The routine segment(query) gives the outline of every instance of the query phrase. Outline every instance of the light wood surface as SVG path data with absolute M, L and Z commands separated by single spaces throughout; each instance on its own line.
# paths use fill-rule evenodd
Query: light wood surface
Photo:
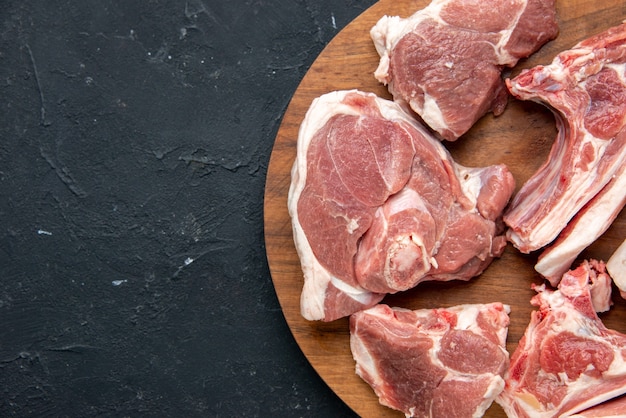
M 287 197 L 299 126 L 312 100 L 329 91 L 356 88 L 390 98 L 386 89 L 374 79 L 373 73 L 378 63 L 378 56 L 369 37 L 369 30 L 383 14 L 407 16 L 427 5 L 428 1 L 384 0 L 374 5 L 341 31 L 322 52 L 301 82 L 285 114 L 274 145 L 267 176 L 264 209 L 266 250 L 273 282 L 287 323 L 305 356 L 322 378 L 341 399 L 362 417 L 400 417 L 404 415 L 380 405 L 371 388 L 355 374 L 355 364 L 350 352 L 348 322 L 346 318 L 329 323 L 309 322 L 301 317 L 299 303 L 303 280 L 298 257 L 294 248 L 290 218 L 287 211 Z M 506 164 L 515 176 L 518 189 L 546 158 L 555 135 L 554 120 L 550 112 L 540 105 L 511 100 L 503 115 L 495 118 L 491 115 L 484 116 L 463 138 L 454 143 L 446 143 L 456 161 L 467 166 L 482 166 L 500 163 Z M 534 293 L 530 288 L 531 283 L 540 283 L 541 279 L 533 269 L 537 254 L 524 255 L 509 245 L 500 259 L 495 260 L 483 274 L 469 282 L 423 283 L 411 291 L 385 298 L 383 303 L 414 309 L 444 307 L 465 303 L 484 303 L 498 301 L 511 305 L 511 320 L 507 348 L 512 354 L 527 325 L 532 307 L 529 302 Z M 557 0 L 560 36 L 512 70 L 513 76 L 523 68 L 549 63 L 558 52 L 569 48 L 582 39 L 616 25 L 626 18 L 626 2 L 619 0 L 578 1 Z M 626 215 L 623 211 L 610 229 L 579 257 L 606 260 L 626 236 Z M 626 304 L 614 290 L 614 308 L 601 316 L 608 327 L 626 333 Z M 487 412 L 487 417 L 505 417 L 503 410 L 495 402 Z

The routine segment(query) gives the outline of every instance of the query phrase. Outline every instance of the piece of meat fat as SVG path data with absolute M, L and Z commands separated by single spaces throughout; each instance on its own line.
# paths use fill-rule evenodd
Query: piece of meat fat
M 369 31 L 380 60 L 374 74 L 375 78 L 388 87 L 395 100 L 405 102 L 443 139 L 453 141 L 465 133 L 483 115 L 490 111 L 497 115 L 502 113 L 507 103 L 508 95 L 501 77 L 502 67 L 513 67 L 520 58 L 527 57 L 558 34 L 554 0 L 502 0 L 486 3 L 480 0 L 433 0 L 429 5 L 406 18 L 395 16 L 383 16 Z
M 624 240 L 610 257 L 606 264 L 606 268 L 613 281 L 620 291 L 620 294 L 622 298 L 626 299 L 626 240 Z
M 512 357 L 504 391 L 495 399 L 510 417 L 531 417 L 544 418 L 562 416 L 569 416 L 626 393 L 626 335 L 606 328 L 594 309 L 590 288 L 590 275 L 602 273 L 602 263 L 584 261 L 579 267 L 564 274 L 557 291 L 548 289 L 545 284 L 533 287 L 537 292 L 530 302 L 539 309 L 532 312 L 530 322 Z
M 504 375 L 508 366 L 508 353 L 505 347 L 508 328 L 510 307 L 499 303 L 460 305 L 448 308 L 411 310 L 400 308 L 392 308 L 384 304 L 353 314 L 350 319 L 350 345 L 356 366 L 356 373 L 372 387 L 382 405 L 404 412 L 407 417 L 433 417 L 454 416 L 481 417 L 504 387 Z
M 548 65 L 525 70 L 507 83 L 512 94 L 522 100 L 530 100 L 545 104 L 555 115 L 558 133 L 546 163 L 521 187 L 503 217 L 508 228 L 507 237 L 521 252 L 528 253 L 547 247 L 536 264 L 536 270 L 555 284 L 579 254 L 608 228 L 625 204 L 626 198 L 623 191 L 626 186 L 626 93 L 626 25 L 622 24 L 578 43 L 570 50 L 562 52 Z

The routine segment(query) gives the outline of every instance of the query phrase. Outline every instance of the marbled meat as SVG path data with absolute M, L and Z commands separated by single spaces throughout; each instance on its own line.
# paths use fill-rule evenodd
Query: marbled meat
M 301 299 L 301 313 L 306 319 L 330 321 L 372 306 L 380 301 L 385 294 L 407 290 L 426 280 L 467 280 L 481 273 L 505 249 L 506 241 L 502 228 L 501 215 L 515 187 L 513 176 L 503 164 L 481 168 L 467 168 L 455 163 L 441 142 L 397 104 L 374 95 L 353 90 L 328 93 L 313 102 L 301 125 L 288 200 L 295 242 L 304 275 L 304 283 Z
M 500 303 L 463 305 L 445 309 L 424 309 L 414 311 L 382 305 L 352 315 L 350 319 L 350 344 L 358 375 L 372 387 L 382 405 L 404 412 L 407 417 L 481 417 L 504 387 L 504 375 L 508 367 L 509 357 L 505 345 L 509 322 L 509 307 Z
M 506 108 L 508 96 L 501 74 L 504 67 L 512 67 L 522 58 L 528 56 L 540 48 L 543 44 L 557 36 L 558 30 L 554 0 L 434 0 L 430 5 L 407 18 L 385 16 L 369 31 L 381 60 L 375 72 L 375 77 L 387 86 L 394 99 L 406 102 L 429 126 L 446 140 L 453 141 L 469 130 L 478 119 L 491 110 L 496 116 Z

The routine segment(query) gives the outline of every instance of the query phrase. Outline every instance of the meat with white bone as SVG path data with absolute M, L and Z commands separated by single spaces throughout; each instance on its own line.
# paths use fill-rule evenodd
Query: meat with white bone
M 568 270 L 578 255 L 604 233 L 608 229 L 619 214 L 621 209 L 626 203 L 626 164 L 621 164 L 605 187 L 584 206 L 569 222 L 561 232 L 556 240 L 543 250 L 539 257 L 534 269 L 549 280 L 555 287 L 563 273 Z M 626 276 L 620 281 L 618 276 L 616 283 L 620 283 L 626 290 Z
M 408 417 L 481 417 L 504 386 L 504 374 L 507 370 L 509 359 L 505 346 L 509 322 L 509 307 L 500 303 L 463 305 L 442 309 L 423 309 L 414 311 L 382 305 L 352 315 L 350 319 L 350 344 L 358 375 L 373 388 L 381 404 L 403 412 Z
M 511 93 L 520 99 L 536 101 L 547 105 L 555 115 L 558 133 L 546 163 L 521 187 L 503 218 L 509 229 L 506 236 L 521 252 L 528 253 L 552 244 L 541 257 L 536 267 L 538 272 L 555 284 L 582 250 L 598 238 L 610 225 L 626 202 L 626 127 L 626 25 L 620 25 L 581 42 L 570 50 L 560 53 L 550 65 L 534 67 L 507 81 Z
M 301 296 L 301 312 L 306 319 L 330 321 L 374 305 L 386 294 L 406 290 L 425 280 L 467 280 L 481 273 L 493 259 L 501 254 L 506 244 L 501 222 L 501 214 L 515 187 L 512 174 L 503 165 L 480 168 L 467 168 L 455 163 L 441 142 L 396 103 L 382 99 L 373 94 L 353 90 L 328 93 L 316 99 L 308 111 L 300 129 L 288 200 L 295 242 L 304 275 L 304 284 Z
M 425 8 L 406 18 L 385 16 L 379 20 L 370 33 L 380 58 L 379 65 L 375 72 L 375 77 L 387 86 L 394 99 L 404 101 L 435 131 L 447 140 L 454 141 L 468 130 L 481 117 L 490 111 L 497 115 L 502 113 L 507 103 L 507 92 L 500 73 L 504 67 L 513 67 L 521 58 L 529 56 L 558 33 L 554 0 L 502 0 L 486 2 L 482 0 L 434 0 Z
M 511 358 L 505 389 L 496 400 L 503 408 L 509 417 L 530 417 L 537 418 L 567 416 L 579 412 L 626 393 L 626 336 L 614 330 L 607 329 L 595 312 L 590 291 L 590 276 L 603 274 L 600 262 L 584 262 L 579 267 L 566 273 L 560 281 L 558 290 L 548 290 L 545 285 L 534 286 L 537 293 L 530 302 L 540 309 L 532 312 L 530 322 Z

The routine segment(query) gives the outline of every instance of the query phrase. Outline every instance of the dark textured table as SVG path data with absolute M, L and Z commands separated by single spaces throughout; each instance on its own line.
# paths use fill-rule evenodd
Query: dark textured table
M 353 414 L 316 375 L 295 343 L 284 320 L 267 267 L 263 233 L 263 191 L 270 153 L 282 116 L 301 78 L 327 42 L 374 1 L 286 0 L 25 1 L 6 0 L 0 7 L 0 194 L 0 416 L 273 416 L 349 416 Z

